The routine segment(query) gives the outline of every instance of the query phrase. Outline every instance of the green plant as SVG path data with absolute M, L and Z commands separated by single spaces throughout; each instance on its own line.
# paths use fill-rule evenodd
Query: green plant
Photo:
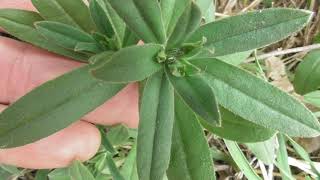
M 278 41 L 302 29 L 310 19 L 313 14 L 307 11 L 281 8 L 256 11 L 207 23 L 202 22 L 202 16 L 209 12 L 205 4 L 212 1 L 172 0 L 91 0 L 88 8 L 82 0 L 32 0 L 39 13 L 27 11 L 8 9 L 0 9 L 0 26 L 19 39 L 48 50 L 89 64 L 81 68 L 66 74 L 37 88 L 12 105 L 0 115 L 0 144 L 5 148 L 21 146 L 43 138 L 69 125 L 113 96 L 130 82 L 140 82 L 140 122 L 138 132 L 136 162 L 139 179 L 161 180 L 166 176 L 170 179 L 215 179 L 211 154 L 205 138 L 202 126 L 209 131 L 225 139 L 248 143 L 264 141 L 269 139 L 279 132 L 295 137 L 312 137 L 320 134 L 320 125 L 315 117 L 302 103 L 263 80 L 235 66 L 228 64 L 223 56 L 256 49 Z M 241 156 L 237 156 L 248 176 L 257 177 L 248 166 L 246 160 Z M 237 145 L 230 141 L 226 141 L 233 156 L 240 153 Z M 114 153 L 107 139 L 104 145 L 109 153 Z M 134 45 L 141 39 L 144 45 Z M 110 167 L 115 167 L 110 160 Z

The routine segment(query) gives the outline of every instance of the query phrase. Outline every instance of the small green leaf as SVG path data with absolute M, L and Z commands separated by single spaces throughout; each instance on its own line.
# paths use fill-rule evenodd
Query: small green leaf
M 222 119 L 221 124 L 222 122 L 221 127 L 218 127 L 210 125 L 200 118 L 199 118 L 202 125 L 205 128 L 209 131 L 223 138 L 235 141 L 244 143 L 245 142 L 258 142 L 266 140 L 273 136 L 275 132 L 246 120 L 236 115 L 230 111 L 222 107 L 220 107 L 221 119 Z
M 80 161 L 74 161 L 70 167 L 68 169 L 70 176 L 72 180 L 95 180 L 94 176 L 91 173 Z
M 6 9 L 0 9 L 0 26 L 7 32 L 21 40 L 25 41 L 39 47 L 61 55 L 77 60 L 81 61 L 85 61 L 88 59 L 85 55 L 75 52 L 66 49 L 54 44 L 50 41 L 44 38 L 34 27 L 34 23 L 38 21 L 43 21 L 43 17 L 40 17 L 38 13 L 29 11 L 22 10 Z
M 131 31 L 127 26 L 123 40 L 123 44 L 122 42 L 123 47 L 127 47 L 132 45 L 136 45 L 139 41 L 139 39 L 133 31 Z
M 148 79 L 145 85 L 141 99 L 140 116 L 137 145 L 137 163 L 139 179 L 142 180 L 162 180 L 169 165 L 172 133 L 174 118 L 174 90 L 163 72 L 159 72 L 149 78 Z
M 209 8 L 214 8 L 211 6 L 214 0 L 195 0 L 195 2 L 199 7 L 203 15 L 206 15 L 207 11 L 208 13 Z
M 195 115 L 191 110 L 183 101 L 179 95 L 175 95 L 175 121 L 172 139 L 172 144 L 170 165 L 167 171 L 168 180 L 215 180 L 212 157 L 211 158 L 211 153 L 202 129 Z
M 275 136 L 267 140 L 262 142 L 250 143 L 246 143 L 246 144 L 248 148 L 257 158 L 263 162 L 265 163 L 263 164 L 271 165 L 274 163 L 276 156 L 276 151 L 278 146 L 276 136 Z
M 307 103 L 312 104 L 312 105 L 320 108 L 320 91 L 316 91 L 309 93 L 303 96 L 304 97 L 304 101 Z
M 127 142 L 130 136 L 128 127 L 127 127 L 123 125 L 119 125 L 114 127 L 113 127 L 108 130 L 107 136 L 110 141 L 112 145 L 117 146 L 122 145 Z
M 77 43 L 74 49 L 74 51 L 78 52 L 82 52 L 89 53 L 98 54 L 103 52 L 103 49 L 98 46 L 96 42 L 94 43 L 88 43 L 81 42 Z
M 36 29 L 47 39 L 53 43 L 54 43 L 68 49 L 74 50 L 76 47 L 78 43 L 95 43 L 95 40 L 87 33 L 81 30 L 68 25 L 56 22 L 44 21 L 39 21 L 41 22 L 36 22 L 35 25 Z
M 75 179 L 71 179 L 69 172 L 67 168 L 62 168 L 60 169 L 56 169 L 50 172 L 48 176 L 49 178 L 49 180 L 73 180 Z
M 283 179 L 286 180 L 293 180 L 295 179 L 292 175 L 290 167 L 288 161 L 287 144 L 284 135 L 280 134 L 278 134 L 278 138 L 279 148 L 277 153 L 277 157 L 276 158 L 277 162 L 276 164 L 279 169 Z
M 261 179 L 250 165 L 244 154 L 242 152 L 240 148 L 236 142 L 225 140 L 225 143 L 230 153 L 234 160 L 234 161 L 245 175 L 248 179 L 253 180 L 261 180 Z
M 179 18 L 173 31 L 168 41 L 167 47 L 168 49 L 176 47 L 178 47 L 196 30 L 197 30 L 200 24 L 201 20 L 201 12 L 199 8 L 196 4 L 192 3 L 185 9 L 185 10 L 181 17 Z
M 202 59 L 192 60 L 193 64 L 206 70 L 204 74 L 214 91 L 219 103 L 224 107 L 239 116 L 245 119 L 262 126 L 285 133 L 291 136 L 298 136 L 309 137 L 318 136 L 320 131 L 320 124 L 313 114 L 301 103 L 290 95 L 269 84 L 263 80 L 243 70 L 219 60 L 207 58 L 209 59 Z M 272 96 L 265 96 L 269 94 Z
M 303 95 L 316 90 L 320 87 L 320 50 L 314 50 L 304 57 L 303 61 L 299 65 L 297 69 L 295 74 L 295 78 L 293 83 L 296 92 Z
M 108 16 L 107 15 L 105 7 L 102 5 L 105 5 L 103 0 L 90 0 L 90 2 L 89 7 L 91 16 L 99 32 L 109 37 L 110 38 L 114 35 L 114 31 L 111 24 Z
M 200 41 L 204 36 L 207 40 L 206 47 L 215 51 L 214 56 L 221 56 L 250 50 L 265 46 L 283 39 L 295 32 L 300 30 L 310 21 L 312 14 L 311 12 L 303 10 L 279 8 L 274 9 L 266 9 L 247 13 L 240 15 L 222 19 L 202 26 L 196 31 L 188 41 L 189 42 L 195 42 Z
M 36 175 L 34 180 L 47 180 L 48 175 L 50 171 L 51 170 L 45 170 L 47 169 L 43 170 L 37 170 Z
M 164 29 L 160 7 L 158 0 L 107 0 L 110 4 L 116 11 L 119 15 L 134 32 L 146 43 L 164 43 L 166 39 L 165 31 Z
M 166 72 L 167 76 L 174 87 L 176 92 L 178 93 L 190 108 L 207 122 L 207 124 L 220 126 L 221 122 L 219 108 L 213 90 L 204 79 L 203 75 L 198 75 L 182 77 L 177 77 L 173 76 L 170 72 Z
M 116 151 L 113 146 L 113 144 L 112 144 L 107 136 L 106 132 L 105 131 L 105 127 L 101 126 L 100 125 L 99 129 L 101 137 L 101 143 L 102 145 L 106 150 L 107 151 L 111 154 L 115 154 L 116 152 Z
M 112 158 L 112 155 L 108 155 L 107 157 L 107 161 L 106 162 L 110 172 L 113 178 L 113 179 L 118 180 L 125 180 L 124 177 L 123 178 L 118 168 Z M 84 180 L 86 180 L 85 178 Z
M 6 148 L 21 146 L 38 140 L 46 137 L 68 126 L 79 119 L 86 114 L 90 112 L 120 91 L 125 86 L 121 84 L 108 84 L 97 80 L 88 73 L 89 69 L 88 65 L 59 77 L 40 86 L 20 99 L 0 114 L 0 143 L 1 147 Z
M 248 51 L 242 52 L 228 55 L 224 56 L 216 57 L 218 59 L 230 64 L 237 66 L 244 62 L 250 55 L 251 53 L 252 55 L 252 50 L 250 50 Z
M 161 0 L 160 3 L 162 14 L 164 26 L 167 32 L 167 35 L 169 38 L 176 27 L 178 22 L 180 18 L 188 7 L 190 7 L 190 5 L 192 1 L 190 0 Z
M 143 80 L 153 74 L 160 70 L 163 67 L 158 63 L 156 61 L 156 57 L 157 53 L 161 50 L 161 46 L 153 44 L 146 44 L 146 45 L 127 47 L 129 48 L 124 48 L 115 53 L 111 58 L 111 59 L 102 65 L 95 69 L 92 69 L 92 74 L 97 78 L 103 80 L 107 82 L 119 83 L 139 81 Z
M 125 161 L 120 171 L 122 175 L 122 176 L 126 178 L 126 180 L 139 180 L 138 177 L 137 171 L 137 167 L 136 160 L 137 152 L 136 143 L 131 149 L 128 156 L 127 156 Z
M 91 18 L 89 10 L 85 3 L 81 0 L 31 0 L 34 6 L 45 20 L 52 21 L 54 21 L 66 24 L 76 27 L 80 28 L 85 31 L 89 33 L 94 30 L 95 30 L 95 26 Z

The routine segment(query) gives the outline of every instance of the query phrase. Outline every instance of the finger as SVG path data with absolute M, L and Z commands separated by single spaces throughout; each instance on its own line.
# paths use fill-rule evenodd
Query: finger
M 96 127 L 86 122 L 80 121 L 75 123 L 69 127 L 61 131 L 41 140 L 31 144 L 16 148 L 8 149 L 4 149 L 0 150 L 0 163 L 26 168 L 35 169 L 45 169 L 58 168 L 67 166 L 74 160 L 78 160 L 85 161 L 89 159 L 95 155 L 99 148 L 100 144 L 100 134 Z M 0 106 L 0 110 L 5 108 L 4 106 Z
M 20 9 L 31 10 L 35 10 L 35 9 L 32 4 L 31 1 L 32 0 L 0 0 L 0 6 L 1 10 L 3 8 L 9 8 Z
M 83 65 L 83 64 L 58 56 L 52 54 L 34 47 L 30 45 L 6 38 L 0 38 L 0 102 L 9 104 L 15 101 L 22 96 L 36 87 L 47 81 Z M 96 110 L 85 117 L 85 120 L 101 124 L 114 125 L 112 124 L 123 123 L 128 125 L 131 127 L 137 127 L 138 121 L 138 90 L 137 85 L 130 85 L 109 101 Z

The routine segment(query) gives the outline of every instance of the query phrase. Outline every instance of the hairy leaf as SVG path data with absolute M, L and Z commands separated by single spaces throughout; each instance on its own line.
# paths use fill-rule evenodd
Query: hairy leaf
M 68 126 L 96 108 L 112 97 L 124 87 L 124 85 L 118 84 L 108 84 L 97 80 L 88 73 L 90 67 L 86 66 L 66 74 L 42 85 L 20 99 L 0 114 L 0 145 L 5 148 L 21 146 L 38 140 L 46 137 Z
M 297 69 L 295 74 L 295 78 L 293 84 L 295 88 L 296 92 L 303 95 L 316 90 L 320 87 L 320 50 L 316 50 L 311 52 L 306 56 L 304 57 L 303 61 L 299 65 Z
M 162 180 L 169 165 L 172 133 L 174 118 L 174 90 L 163 72 L 159 72 L 149 78 L 148 79 L 145 85 L 141 99 L 140 116 L 137 145 L 137 163 L 139 179 L 142 180 Z
M 211 153 L 202 129 L 195 115 L 183 101 L 179 95 L 175 95 L 175 121 L 172 139 L 172 145 L 170 165 L 167 174 L 169 180 L 176 180 L 180 179 L 187 180 L 214 180 L 215 178 L 212 160 Z
M 95 26 L 91 18 L 89 10 L 85 3 L 81 0 L 31 0 L 33 4 L 39 12 L 44 19 L 50 21 L 54 21 L 74 26 L 82 29 L 85 31 L 90 33 L 91 31 L 95 30 Z
M 95 43 L 95 40 L 87 33 L 81 30 L 68 25 L 56 22 L 44 21 L 39 21 L 41 22 L 36 22 L 35 25 L 36 29 L 47 39 L 53 43 L 59 45 L 68 49 L 74 50 L 76 47 L 78 43 Z
M 170 72 L 166 72 L 168 77 L 175 89 L 175 90 L 182 98 L 191 109 L 200 116 L 211 125 L 215 125 L 220 126 L 221 124 L 220 114 L 217 102 L 213 90 L 203 78 L 201 75 L 187 76 L 182 78 L 173 76 Z
M 105 5 L 103 0 L 91 0 L 89 6 L 91 16 L 99 32 L 109 37 L 110 38 L 114 35 L 114 31 L 112 27 L 111 23 L 107 14 Z
M 221 122 L 221 127 L 218 127 L 210 125 L 200 118 L 199 118 L 202 125 L 204 127 L 209 131 L 223 138 L 239 142 L 258 142 L 266 140 L 273 136 L 276 133 L 273 131 L 268 129 L 251 122 L 246 120 L 222 107 L 220 107 L 221 117 L 222 121 Z
M 199 28 L 188 41 L 193 42 L 200 41 L 204 36 L 207 40 L 206 46 L 210 49 L 214 49 L 214 56 L 220 56 L 249 50 L 265 46 L 285 38 L 293 33 L 302 29 L 309 21 L 311 19 L 312 13 L 308 11 L 302 10 L 279 8 L 274 9 L 268 9 L 251 12 L 240 15 L 222 19 L 205 25 Z
M 156 56 L 161 49 L 161 45 L 149 44 L 139 46 L 134 46 L 126 48 L 121 49 L 112 56 L 110 60 L 105 63 L 97 68 L 92 70 L 92 74 L 99 79 L 109 82 L 121 83 L 126 82 L 131 82 L 143 80 L 161 69 L 163 67 L 158 63 L 156 61 Z
M 286 93 L 245 71 L 221 61 L 207 58 L 209 59 L 201 59 L 193 60 L 192 63 L 199 67 L 205 69 L 205 75 L 214 91 L 219 103 L 224 107 L 239 116 L 250 121 L 262 126 L 285 133 L 292 136 L 296 136 L 311 137 L 319 135 L 320 129 L 320 125 L 318 121 L 312 113 L 304 105 L 294 98 Z
M 87 56 L 77 53 L 54 44 L 50 41 L 44 38 L 34 27 L 34 23 L 38 21 L 43 21 L 43 17 L 40 17 L 38 13 L 29 11 L 22 10 L 6 9 L 0 9 L 0 26 L 6 31 L 17 38 L 32 44 L 39 47 L 58 54 L 77 60 L 82 61 L 87 61 Z
M 132 30 L 146 43 L 154 42 L 155 43 L 165 43 L 166 37 L 161 14 L 160 6 L 157 0 L 107 0 L 111 5 L 130 28 Z
M 200 24 L 201 20 L 201 12 L 199 8 L 196 4 L 192 3 L 185 9 L 185 10 L 181 17 L 179 18 L 177 22 L 174 30 L 168 41 L 167 48 L 169 49 L 174 47 L 178 47 L 196 30 L 197 30 Z

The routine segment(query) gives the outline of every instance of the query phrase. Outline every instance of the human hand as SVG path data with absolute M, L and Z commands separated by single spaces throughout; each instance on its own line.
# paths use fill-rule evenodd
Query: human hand
M 16 148 L 0 150 L 0 163 L 8 164 L 26 168 L 37 169 L 46 169 L 63 167 L 69 165 L 72 161 L 76 159 L 84 161 L 95 155 L 99 148 L 100 144 L 100 134 L 98 130 L 92 123 L 110 125 L 122 123 L 132 127 L 137 127 L 138 121 L 138 89 L 136 84 L 129 85 L 117 95 L 100 107 L 82 118 L 82 120 L 61 131 L 46 138 L 31 144 Z M 0 36 L 0 110 L 2 110 L 22 96 L 34 88 L 47 81 L 83 65 L 83 64 L 50 53 L 32 46 L 28 44 Z M 0 0 L 0 8 L 9 8 L 34 10 L 30 0 Z

